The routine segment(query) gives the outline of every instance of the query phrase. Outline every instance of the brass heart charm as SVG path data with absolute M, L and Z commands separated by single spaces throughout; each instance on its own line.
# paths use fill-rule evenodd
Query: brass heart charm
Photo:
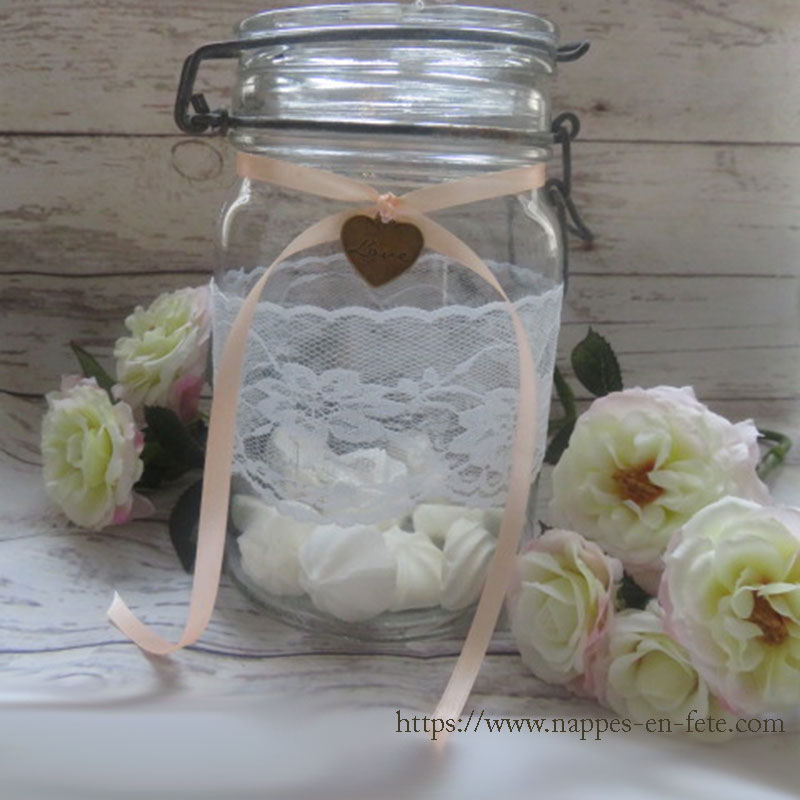
M 340 236 L 343 249 L 349 261 L 368 283 L 374 287 L 379 287 L 396 278 L 415 263 L 422 249 L 424 243 L 421 231 L 413 224 L 393 221 L 383 222 L 377 215 L 374 219 L 364 215 L 358 215 L 348 219 L 342 227 Z

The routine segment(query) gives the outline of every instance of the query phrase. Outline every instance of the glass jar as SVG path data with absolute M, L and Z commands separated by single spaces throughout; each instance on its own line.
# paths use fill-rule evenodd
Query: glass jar
M 411 638 L 456 630 L 468 623 L 494 549 L 507 483 L 518 389 L 516 344 L 507 310 L 489 285 L 452 260 L 425 248 L 411 269 L 377 289 L 351 268 L 338 242 L 313 247 L 281 263 L 262 294 L 251 329 L 239 400 L 227 565 L 240 585 L 277 617 L 303 627 L 360 638 Z M 531 14 L 489 8 L 360 3 L 267 11 L 243 20 L 236 31 L 241 48 L 228 139 L 237 150 L 338 173 L 398 195 L 415 188 L 546 161 L 551 151 L 549 85 L 557 58 L 557 31 L 551 23 Z M 540 407 L 536 470 L 542 462 L 562 297 L 563 246 L 557 218 L 541 189 L 432 212 L 429 216 L 469 245 L 494 272 L 525 324 L 536 363 Z M 219 227 L 219 265 L 212 283 L 215 359 L 250 287 L 290 240 L 313 223 L 347 206 L 339 202 L 241 177 L 222 211 Z M 528 528 L 532 528 L 535 508 L 532 488 Z

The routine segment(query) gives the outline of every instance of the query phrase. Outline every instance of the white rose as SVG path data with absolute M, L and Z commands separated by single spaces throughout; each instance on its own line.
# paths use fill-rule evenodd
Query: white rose
M 508 602 L 512 631 L 524 662 L 538 678 L 555 683 L 572 684 L 578 689 L 590 660 L 613 614 L 617 583 L 622 574 L 621 563 L 603 553 L 597 545 L 570 531 L 551 529 L 535 540 L 517 558 L 517 584 L 511 589 Z
M 94 379 L 73 378 L 64 378 L 61 391 L 47 394 L 48 409 L 43 420 L 41 445 L 45 486 L 48 494 L 61 508 L 71 521 L 82 527 L 98 530 L 108 525 L 127 521 L 131 516 L 134 501 L 133 486 L 142 474 L 143 464 L 139 457 L 144 439 L 137 430 L 130 407 L 122 402 L 112 404 L 106 391 L 100 389 Z
M 592 682 L 599 700 L 620 715 L 645 724 L 650 719 L 670 721 L 685 726 L 689 714 L 695 719 L 710 717 L 724 719 L 725 712 L 691 662 L 688 652 L 665 631 L 662 608 L 653 600 L 645 610 L 625 610 L 616 615 L 609 626 L 602 651 L 592 664 Z M 677 725 L 672 730 L 685 730 Z M 721 738 L 716 731 L 713 737 Z
M 693 662 L 715 693 L 729 708 L 748 715 L 783 710 L 800 705 L 800 509 L 763 506 L 730 496 L 700 511 L 677 533 L 665 557 L 665 568 L 659 599 L 667 614 L 667 629 L 690 653 Z
M 210 327 L 207 287 L 184 289 L 160 295 L 148 308 L 137 307 L 124 323 L 132 335 L 117 340 L 114 351 L 117 362 L 117 384 L 114 388 L 115 396 L 128 402 L 134 409 L 152 405 L 171 408 L 186 422 L 196 413 L 200 391 L 203 385 L 209 345 Z
M 750 420 L 734 425 L 697 401 L 691 388 L 658 387 L 646 390 L 638 388 L 613 393 L 596 400 L 578 421 L 567 448 L 554 470 L 552 512 L 555 521 L 600 543 L 607 552 L 622 560 L 626 568 L 653 594 L 657 589 L 662 567 L 661 558 L 672 534 L 698 510 L 728 494 L 766 502 L 769 494 L 755 472 L 758 461 L 757 430 Z

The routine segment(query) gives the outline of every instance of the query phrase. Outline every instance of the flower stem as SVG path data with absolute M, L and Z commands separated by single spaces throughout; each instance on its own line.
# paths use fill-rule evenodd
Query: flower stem
M 759 429 L 759 439 L 764 441 L 773 442 L 774 444 L 761 458 L 756 470 L 759 477 L 763 480 L 777 467 L 783 463 L 787 454 L 792 446 L 792 440 L 786 435 L 776 431 Z
M 554 370 L 553 380 L 555 389 L 559 400 L 564 410 L 565 414 L 564 422 L 574 421 L 577 417 L 576 403 L 574 393 L 569 385 L 564 378 L 559 368 L 556 366 Z

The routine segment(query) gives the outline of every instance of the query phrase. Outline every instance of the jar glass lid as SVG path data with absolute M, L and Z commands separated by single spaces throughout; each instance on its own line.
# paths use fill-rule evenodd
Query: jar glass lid
M 446 35 L 449 41 L 458 39 L 466 43 L 500 43 L 537 50 L 552 64 L 557 58 L 558 29 L 553 22 L 530 13 L 498 8 L 456 5 L 426 5 L 418 0 L 411 3 L 341 3 L 287 8 L 264 11 L 246 18 L 236 26 L 235 33 L 241 38 L 259 37 L 271 33 L 303 32 L 330 40 L 331 35 L 354 39 L 369 39 L 402 38 L 435 41 Z
M 587 43 L 558 46 L 558 30 L 552 22 L 533 14 L 506 9 L 459 5 L 425 5 L 421 0 L 411 3 L 339 3 L 268 10 L 242 20 L 236 28 L 237 39 L 203 46 L 186 61 L 176 103 L 176 122 L 186 132 L 199 132 L 211 128 L 315 130 L 477 136 L 505 141 L 536 141 L 550 130 L 549 80 L 557 62 L 576 60 L 589 48 Z M 211 111 L 202 97 L 192 94 L 195 76 L 202 59 L 238 58 L 239 67 L 230 110 Z M 198 114 L 188 114 L 189 101 Z
M 421 3 L 355 3 L 303 7 L 266 11 L 243 20 L 237 27 L 238 38 L 250 44 L 260 40 L 265 46 L 242 51 L 236 88 L 233 97 L 233 114 L 257 127 L 265 125 L 307 130 L 321 125 L 332 131 L 355 125 L 410 133 L 476 131 L 502 138 L 550 133 L 548 81 L 557 59 L 557 32 L 553 23 L 531 14 L 492 8 L 451 5 L 425 6 Z

